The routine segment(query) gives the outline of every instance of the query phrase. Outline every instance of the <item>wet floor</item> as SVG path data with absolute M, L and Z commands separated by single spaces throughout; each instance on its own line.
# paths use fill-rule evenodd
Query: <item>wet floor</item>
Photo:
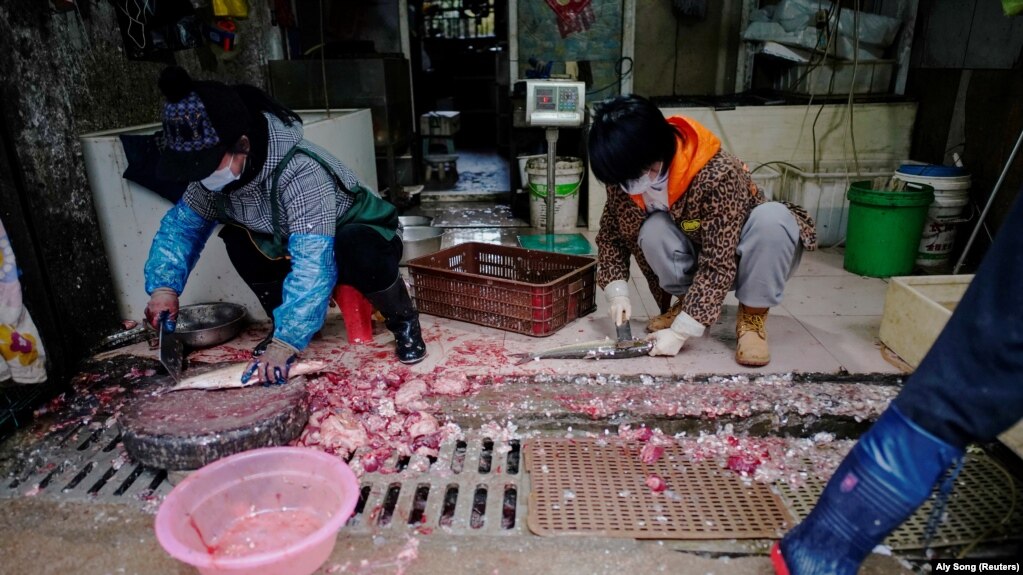
M 523 523 L 529 485 L 525 467 L 495 466 L 459 479 L 449 463 L 463 449 L 462 462 L 478 466 L 488 448 L 495 459 L 538 438 L 605 440 L 645 427 L 732 472 L 760 473 L 760 480 L 787 487 L 809 477 L 825 480 L 855 438 L 881 413 L 910 369 L 877 341 L 887 282 L 844 272 L 841 248 L 808 253 L 787 288 L 785 301 L 770 313 L 767 324 L 773 359 L 766 368 L 743 368 L 734 362 L 736 300 L 729 295 L 720 320 L 676 357 L 617 360 L 543 360 L 517 365 L 515 354 L 612 337 L 604 295 L 595 289 L 596 311 L 572 321 L 548 337 L 534 337 L 429 314 L 421 318 L 429 355 L 420 365 L 402 366 L 393 360 L 393 337 L 378 323 L 371 343 L 353 345 L 335 308 L 305 355 L 329 363 L 329 373 L 310 379 L 310 424 L 296 442 L 336 453 L 361 473 L 367 490 L 358 524 L 338 536 L 338 546 L 319 573 L 621 573 L 623 569 L 644 573 L 770 573 L 765 544 L 742 546 L 734 540 L 691 544 L 613 539 L 598 536 L 542 537 L 531 535 Z M 145 470 L 124 490 L 133 500 L 116 504 L 100 495 L 125 483 L 136 469 L 115 438 L 121 405 L 160 370 L 154 353 L 143 342 L 87 364 L 74 384 L 79 391 L 42 409 L 38 423 L 0 445 L 0 471 L 9 488 L 13 466 L 25 480 L 0 495 L 0 554 L 11 573 L 189 573 L 160 549 L 152 532 L 152 515 L 169 486 L 160 474 Z M 519 235 L 543 233 L 512 217 L 506 201 L 508 168 L 459 150 L 465 185 L 451 187 L 462 203 L 443 202 L 438 195 L 409 212 L 434 216 L 434 225 L 445 229 L 441 248 L 471 241 L 517 246 Z M 506 533 L 473 527 L 474 495 L 479 485 L 494 485 L 498 527 L 506 522 L 496 492 L 516 486 L 519 516 Z M 420 485 L 436 483 L 438 491 L 454 482 L 466 485 L 456 529 L 442 523 L 442 501 L 423 503 L 426 521 L 408 522 Z M 240 361 L 265 334 L 267 325 L 255 324 L 229 343 L 190 354 L 190 362 Z M 642 334 L 645 322 L 659 312 L 636 268 L 629 286 L 634 303 L 633 334 Z M 870 556 L 862 574 L 907 572 L 904 554 Z M 46 462 L 40 440 L 67 435 L 59 462 Z M 87 454 L 95 465 L 75 483 L 81 464 Z M 473 194 L 495 195 L 485 201 L 463 202 Z M 412 427 L 430 430 L 430 436 L 412 436 Z M 93 494 L 87 491 L 109 472 L 109 476 Z M 594 232 L 578 230 L 593 246 Z M 366 438 L 367 445 L 350 444 L 352 437 Z M 381 513 L 396 519 L 383 526 Z

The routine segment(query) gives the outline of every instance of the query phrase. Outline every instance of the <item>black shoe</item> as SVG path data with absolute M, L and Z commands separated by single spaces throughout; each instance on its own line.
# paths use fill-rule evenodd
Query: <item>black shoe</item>
M 396 342 L 396 353 L 400 362 L 407 364 L 413 364 L 422 361 L 427 353 L 418 318 L 418 312 L 415 308 L 408 293 L 403 279 L 399 275 L 389 288 L 381 291 L 364 295 L 384 317 L 387 328 L 394 334 Z

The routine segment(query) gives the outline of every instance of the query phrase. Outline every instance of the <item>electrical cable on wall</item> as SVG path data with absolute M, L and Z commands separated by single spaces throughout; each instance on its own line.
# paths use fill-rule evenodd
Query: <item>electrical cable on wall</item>
M 155 15 L 155 8 L 149 8 L 150 0 L 142 0 L 141 6 L 138 0 L 125 0 L 123 7 L 118 6 L 128 19 L 128 25 L 126 30 L 126 34 L 136 45 L 140 49 L 144 49 L 147 43 L 145 26 L 146 22 L 145 11 Z M 136 23 L 141 29 L 141 43 L 132 33 L 132 28 Z M 134 17 L 128 11 L 129 2 L 137 9 Z
M 835 29 L 834 33 L 829 29 L 832 11 L 837 8 L 833 5 L 826 13 L 824 22 L 824 26 L 818 33 L 818 43 L 819 45 L 820 34 L 826 34 L 826 42 L 823 51 L 815 63 L 812 55 L 807 69 L 797 80 L 793 86 L 798 87 L 803 80 L 826 59 L 828 53 L 831 48 L 833 38 L 837 31 L 837 17 L 835 20 Z M 815 95 L 812 84 L 808 82 L 807 86 L 809 94 L 809 98 L 802 122 L 801 121 L 800 132 L 797 141 L 801 140 L 807 117 L 812 106 Z M 811 164 L 814 172 L 817 167 L 815 125 L 821 111 L 819 109 L 812 128 L 813 163 Z M 819 3 L 820 11 L 824 11 L 820 2 Z M 793 147 L 794 154 L 797 147 Z
M 96 56 L 94 52 L 93 52 L 89 38 L 89 31 L 85 24 L 79 5 L 78 0 L 73 2 L 78 22 L 82 31 L 82 37 L 87 51 L 91 59 L 95 62 Z
M 632 58 L 625 56 L 618 58 L 615 64 L 615 71 L 617 78 L 612 82 L 600 88 L 586 92 L 587 96 L 599 93 L 609 89 L 616 85 L 620 85 L 621 81 L 633 73 L 633 62 Z M 622 72 L 622 66 L 626 60 L 627 62 L 628 60 L 629 66 L 628 71 Z
M 854 52 L 852 76 L 850 83 L 848 99 L 849 117 L 849 130 L 854 160 L 855 173 L 860 174 L 860 168 L 854 130 L 854 96 L 855 84 L 858 62 L 859 37 L 858 32 L 860 0 L 855 0 L 854 7 L 853 22 Z

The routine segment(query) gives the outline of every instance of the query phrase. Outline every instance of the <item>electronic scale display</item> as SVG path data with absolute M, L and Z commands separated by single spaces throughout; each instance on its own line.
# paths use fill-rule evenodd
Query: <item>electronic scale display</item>
M 528 123 L 533 126 L 579 126 L 583 123 L 585 112 L 585 82 L 565 80 L 527 80 L 526 113 Z

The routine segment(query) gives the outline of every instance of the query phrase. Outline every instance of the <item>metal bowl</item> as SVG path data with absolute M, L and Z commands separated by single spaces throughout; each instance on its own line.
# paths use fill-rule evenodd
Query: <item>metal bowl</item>
M 420 226 L 404 227 L 403 236 L 403 256 L 399 265 L 406 265 L 408 261 L 422 256 L 432 254 L 440 250 L 444 228 L 439 228 Z
M 399 220 L 403 228 L 423 226 L 431 226 L 432 224 L 433 218 L 428 216 L 399 216 Z
M 245 307 L 238 304 L 223 302 L 196 304 L 180 307 L 175 332 L 184 345 L 193 349 L 211 347 L 229 341 L 238 335 L 243 329 L 247 322 Z

